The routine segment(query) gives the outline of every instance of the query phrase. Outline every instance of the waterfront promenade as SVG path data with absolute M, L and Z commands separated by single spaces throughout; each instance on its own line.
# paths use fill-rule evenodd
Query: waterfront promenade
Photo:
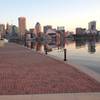
M 100 83 L 95 80 L 87 75 L 74 68 L 74 67 L 70 65 L 54 59 L 43 54 L 37 53 L 34 51 L 28 49 L 19 45 L 11 43 L 9 43 L 5 45 L 6 46 L 0 48 L 0 95 L 25 95 L 30 94 L 28 95 L 35 94 L 45 94 L 64 93 L 84 93 L 93 92 L 91 93 L 98 92 L 99 94 L 100 90 Z

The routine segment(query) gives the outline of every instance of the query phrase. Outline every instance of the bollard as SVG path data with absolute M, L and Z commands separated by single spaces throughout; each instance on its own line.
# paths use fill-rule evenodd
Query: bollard
M 47 55 L 47 47 L 45 50 L 45 54 Z
M 64 49 L 64 61 L 67 61 L 66 56 L 66 51 L 68 50 Z

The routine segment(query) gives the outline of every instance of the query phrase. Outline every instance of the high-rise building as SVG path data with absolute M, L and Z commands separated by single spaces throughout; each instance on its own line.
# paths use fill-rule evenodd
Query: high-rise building
M 0 37 L 2 38 L 5 34 L 5 25 L 4 24 L 0 24 Z
M 19 28 L 19 32 L 22 37 L 25 33 L 26 29 L 26 18 L 24 17 L 20 17 L 18 18 Z
M 43 29 L 44 33 L 46 33 L 48 29 L 52 29 L 52 26 L 51 25 L 47 25 L 46 27 L 45 25 Z
M 92 21 L 88 23 L 88 29 L 91 30 L 96 30 L 96 21 Z
M 37 36 L 40 36 L 41 34 L 41 27 L 40 23 L 37 22 L 35 26 L 35 31 Z

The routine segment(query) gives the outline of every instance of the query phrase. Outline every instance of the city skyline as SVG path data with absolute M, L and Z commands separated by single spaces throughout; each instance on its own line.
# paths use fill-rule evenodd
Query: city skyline
M 99 7 L 100 1 L 98 0 L 74 0 L 76 1 L 70 0 L 53 0 L 55 1 L 45 0 L 44 2 L 40 0 L 1 0 L 0 7 L 0 13 L 1 11 L 0 20 L 0 24 L 4 23 L 5 25 L 8 21 L 9 24 L 13 24 L 18 26 L 18 17 L 22 16 L 25 17 L 26 17 L 27 29 L 32 28 L 30 27 L 35 27 L 36 22 L 38 22 L 40 23 L 42 27 L 46 25 L 52 25 L 54 27 L 61 26 L 65 26 L 66 30 L 75 31 L 76 26 L 77 27 L 81 27 L 88 28 L 88 24 L 87 23 L 93 20 L 95 20 L 97 23 L 97 29 L 100 30 L 100 12 L 99 14 L 100 5 Z

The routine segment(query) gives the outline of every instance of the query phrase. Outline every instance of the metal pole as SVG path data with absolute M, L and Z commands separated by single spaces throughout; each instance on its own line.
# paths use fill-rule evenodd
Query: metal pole
M 68 50 L 64 49 L 64 61 L 67 61 L 66 57 L 66 53 L 67 51 Z

